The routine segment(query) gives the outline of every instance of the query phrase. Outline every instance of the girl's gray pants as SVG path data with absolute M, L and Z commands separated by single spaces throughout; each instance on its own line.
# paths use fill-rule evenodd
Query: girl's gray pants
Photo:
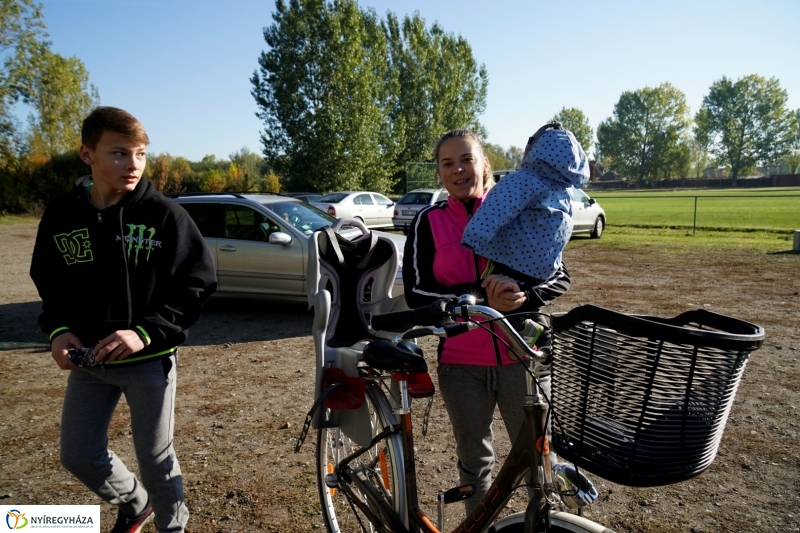
M 456 444 L 457 465 L 461 485 L 475 484 L 477 493 L 465 501 L 467 515 L 472 513 L 491 485 L 493 468 L 495 463 L 492 423 L 496 405 L 498 407 L 512 444 L 520 431 L 524 421 L 523 401 L 527 393 L 525 364 L 516 364 L 489 367 L 469 365 L 439 364 L 437 371 L 440 391 L 452 426 Z M 550 389 L 549 368 L 537 366 L 535 374 L 545 392 L 549 397 Z
M 62 412 L 60 456 L 62 465 L 85 485 L 108 503 L 115 505 L 126 515 L 133 516 L 142 511 L 149 501 L 154 509 L 156 530 L 161 533 L 183 532 L 189 515 L 184 499 L 182 474 L 173 448 L 174 412 L 176 385 L 176 354 L 168 358 L 126 367 L 114 368 L 93 367 L 70 371 Z M 132 436 L 141 482 L 108 447 L 108 428 L 119 400 L 123 393 L 130 408 Z

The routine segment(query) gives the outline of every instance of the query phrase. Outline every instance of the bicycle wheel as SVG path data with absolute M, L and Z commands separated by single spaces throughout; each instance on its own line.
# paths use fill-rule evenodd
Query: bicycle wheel
M 551 522 L 550 533 L 614 533 L 613 531 L 601 525 L 579 516 L 564 512 L 551 512 L 550 518 Z M 488 530 L 489 533 L 524 533 L 524 512 L 520 512 L 508 516 L 494 523 Z
M 329 533 L 371 532 L 376 530 L 359 505 L 364 505 L 377 514 L 377 506 L 373 497 L 369 497 L 352 482 L 345 487 L 341 486 L 345 481 L 341 476 L 339 488 L 329 488 L 326 483 L 326 475 L 335 472 L 338 463 L 361 447 L 352 441 L 338 428 L 325 428 L 318 431 L 317 454 L 318 485 L 323 516 Z M 366 484 L 370 491 L 386 501 L 401 517 L 406 526 L 406 494 L 403 462 L 402 439 L 398 432 L 381 439 L 365 453 L 347 464 L 348 470 Z M 368 382 L 365 397 L 369 410 L 373 436 L 378 435 L 396 419 L 385 395 L 376 382 Z

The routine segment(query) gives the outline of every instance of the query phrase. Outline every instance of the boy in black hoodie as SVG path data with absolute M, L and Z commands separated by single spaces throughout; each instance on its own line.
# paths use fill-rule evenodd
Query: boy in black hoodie
M 64 399 L 61 428 L 61 461 L 64 467 L 104 500 L 118 506 L 118 520 L 111 533 L 137 532 L 154 517 L 158 532 L 183 532 L 189 515 L 183 497 L 182 475 L 173 447 L 174 411 L 177 346 L 187 339 L 188 328 L 197 321 L 203 304 L 217 287 L 213 260 L 196 226 L 183 208 L 161 195 L 143 175 L 146 159 L 147 134 L 137 119 L 121 109 L 100 106 L 83 121 L 80 157 L 92 169 L 92 175 L 78 179 L 72 192 L 50 202 L 39 225 L 30 273 L 44 304 L 39 324 L 50 337 L 53 358 L 62 370 L 71 370 Z M 130 407 L 132 435 L 142 484 L 108 447 L 107 429 L 122 393 Z

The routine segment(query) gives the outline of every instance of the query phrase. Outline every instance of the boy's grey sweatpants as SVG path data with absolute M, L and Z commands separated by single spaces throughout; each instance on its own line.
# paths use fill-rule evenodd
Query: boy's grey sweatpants
M 121 368 L 84 368 L 70 372 L 63 405 L 61 431 L 61 464 L 90 489 L 107 502 L 118 506 L 124 514 L 132 516 L 142 511 L 149 500 L 154 509 L 156 530 L 161 533 L 183 532 L 189 515 L 184 499 L 182 474 L 173 448 L 174 418 L 174 405 L 176 386 L 176 355 L 168 358 Z M 108 429 L 113 414 L 123 393 L 130 408 L 132 437 L 142 483 L 108 447 Z
M 448 413 L 456 443 L 457 464 L 461 485 L 475 484 L 477 493 L 465 501 L 466 513 L 472 513 L 491 485 L 493 468 L 495 463 L 492 425 L 495 406 L 498 407 L 512 444 L 520 431 L 524 421 L 523 403 L 526 393 L 526 370 L 523 364 L 490 367 L 469 365 L 439 364 L 437 371 L 440 391 Z M 549 368 L 537 367 L 535 374 L 546 394 L 550 393 Z

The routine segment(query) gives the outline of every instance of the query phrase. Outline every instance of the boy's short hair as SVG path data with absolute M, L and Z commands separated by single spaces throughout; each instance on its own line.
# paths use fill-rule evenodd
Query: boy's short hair
M 107 106 L 103 106 L 95 108 L 83 121 L 81 133 L 81 143 L 91 149 L 95 149 L 103 133 L 109 131 L 128 137 L 135 141 L 148 145 L 149 139 L 143 126 L 133 115 L 121 109 Z

